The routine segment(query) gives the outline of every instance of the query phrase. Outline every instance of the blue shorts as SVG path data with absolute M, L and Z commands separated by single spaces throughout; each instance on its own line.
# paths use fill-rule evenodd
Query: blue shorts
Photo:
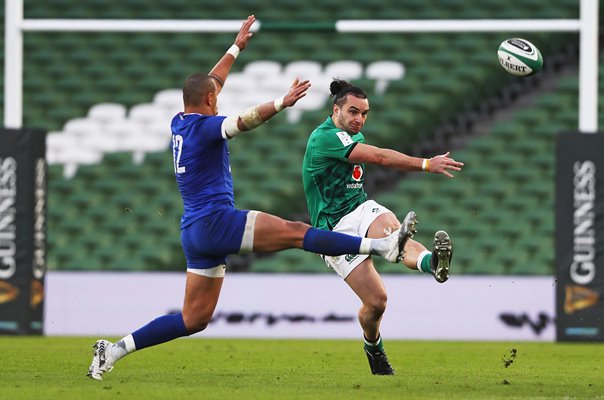
M 233 208 L 228 208 L 200 218 L 181 230 L 181 243 L 187 262 L 187 267 L 194 269 L 207 269 L 226 264 L 226 255 L 239 253 L 242 249 L 242 241 L 249 211 L 244 211 Z

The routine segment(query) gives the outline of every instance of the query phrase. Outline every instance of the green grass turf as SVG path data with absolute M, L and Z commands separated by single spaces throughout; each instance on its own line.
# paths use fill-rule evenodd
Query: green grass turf
M 398 375 L 389 377 L 371 375 L 360 341 L 340 340 L 251 340 L 181 339 L 135 353 L 118 362 L 114 370 L 106 375 L 104 381 L 95 381 L 85 377 L 92 353 L 93 338 L 23 337 L 6 337 L 0 337 L 0 399 L 186 399 L 432 399 L 538 399 L 543 398 L 590 399 L 604 399 L 604 345 L 540 343 L 385 341 L 386 350 Z M 516 357 L 512 358 L 512 349 L 516 349 Z

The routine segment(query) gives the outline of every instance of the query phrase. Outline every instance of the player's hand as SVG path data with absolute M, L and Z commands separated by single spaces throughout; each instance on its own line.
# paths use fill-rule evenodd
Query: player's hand
M 288 92 L 284 97 L 283 104 L 284 107 L 290 107 L 294 105 L 298 100 L 305 96 L 308 89 L 310 88 L 311 84 L 309 80 L 300 81 L 297 77 L 292 84 Z
M 428 172 L 442 174 L 450 178 L 454 177 L 448 170 L 457 171 L 461 171 L 461 167 L 463 167 L 464 163 L 455 160 L 449 157 L 450 152 L 444 153 L 446 154 L 436 156 L 431 158 L 429 163 Z
M 240 50 L 244 50 L 247 45 L 248 41 L 253 35 L 253 33 L 249 31 L 251 27 L 256 20 L 254 15 L 251 15 L 243 22 L 239 32 L 235 40 L 235 44 L 239 47 Z

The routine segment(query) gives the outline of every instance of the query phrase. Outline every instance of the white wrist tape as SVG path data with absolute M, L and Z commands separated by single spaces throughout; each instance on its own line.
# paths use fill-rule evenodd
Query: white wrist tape
M 240 50 L 238 46 L 234 44 L 227 50 L 226 54 L 227 53 L 230 54 L 236 59 L 238 56 L 240 52 Z
M 276 111 L 279 112 L 284 108 L 283 104 L 284 100 L 284 96 L 282 96 L 274 101 L 274 106 Z

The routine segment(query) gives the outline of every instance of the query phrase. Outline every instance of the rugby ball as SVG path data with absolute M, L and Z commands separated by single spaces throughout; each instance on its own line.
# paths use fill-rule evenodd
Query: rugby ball
M 527 76 L 534 75 L 542 69 L 543 65 L 543 59 L 541 54 L 537 47 L 527 40 L 519 38 L 510 38 L 503 41 L 499 47 L 497 52 L 500 65 L 509 73 L 516 76 Z

